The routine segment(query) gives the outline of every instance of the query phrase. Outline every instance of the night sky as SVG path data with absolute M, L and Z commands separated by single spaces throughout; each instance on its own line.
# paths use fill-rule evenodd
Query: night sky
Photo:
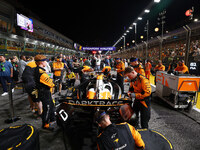
M 61 0 L 47 1 L 35 0 L 31 1 L 23 0 L 16 0 L 20 3 L 26 8 L 38 15 L 41 19 L 40 21 L 51 27 L 76 42 L 84 46 L 112 46 L 128 28 L 138 16 L 146 7 L 152 0 L 81 0 L 83 1 L 77 0 Z M 145 34 L 144 29 L 145 23 L 148 17 L 150 21 L 149 30 L 150 28 L 150 36 L 156 36 L 153 31 L 156 26 L 157 28 L 157 21 L 158 13 L 165 9 L 167 10 L 166 19 L 165 30 L 172 30 L 188 23 L 188 19 L 185 15 L 185 11 L 195 5 L 195 18 L 200 14 L 200 0 L 161 0 L 161 3 L 154 5 L 151 10 L 149 14 L 144 16 L 143 20 L 138 24 L 138 37 Z M 134 37 L 134 30 L 128 34 L 127 38 L 127 42 L 131 42 Z

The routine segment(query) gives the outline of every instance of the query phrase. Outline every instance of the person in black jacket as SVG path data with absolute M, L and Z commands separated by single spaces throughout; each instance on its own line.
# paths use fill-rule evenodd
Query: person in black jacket
M 55 124 L 55 111 L 54 104 L 52 98 L 52 89 L 54 86 L 53 79 L 51 79 L 47 73 L 46 74 L 45 69 L 43 69 L 46 65 L 45 59 L 46 61 L 46 56 L 42 55 L 36 55 L 35 57 L 35 61 L 37 66 L 34 73 L 36 87 L 38 95 L 38 98 L 41 100 L 42 104 L 43 111 L 41 116 L 42 118 L 42 128 L 52 130 L 55 128 L 51 125 Z
M 126 123 L 116 124 L 112 124 L 112 122 L 110 120 L 110 116 L 103 111 L 98 111 L 97 113 L 96 111 L 95 117 L 96 121 L 98 124 L 103 130 L 103 132 L 99 134 L 99 135 L 97 138 L 97 146 L 98 150 L 113 150 L 111 149 L 117 150 L 115 149 L 133 150 L 137 148 L 138 149 L 144 149 L 145 147 L 144 141 L 143 141 L 139 132 L 135 130 L 135 128 L 129 124 L 125 122 Z
M 174 71 L 177 66 L 176 60 L 174 58 L 173 61 L 170 63 L 167 71 L 169 74 L 174 72 Z
M 33 62 L 29 62 L 25 68 L 22 75 L 22 79 L 24 86 L 25 91 L 28 93 L 28 98 L 32 112 L 36 112 L 34 113 L 40 115 L 42 114 L 42 104 L 40 100 L 38 98 L 34 93 L 35 89 L 35 82 L 34 75 L 35 69 L 37 66 L 35 62 L 36 61 L 31 61 Z

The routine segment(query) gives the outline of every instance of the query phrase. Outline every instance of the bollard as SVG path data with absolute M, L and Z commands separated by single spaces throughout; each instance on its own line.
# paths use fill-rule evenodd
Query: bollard
M 6 120 L 5 119 L 5 123 L 12 123 L 17 121 L 21 119 L 20 117 L 15 117 L 14 108 L 13 102 L 12 87 L 11 83 L 8 83 L 8 87 L 9 91 L 8 89 L 9 98 L 10 108 L 10 112 L 11 118 L 10 118 Z

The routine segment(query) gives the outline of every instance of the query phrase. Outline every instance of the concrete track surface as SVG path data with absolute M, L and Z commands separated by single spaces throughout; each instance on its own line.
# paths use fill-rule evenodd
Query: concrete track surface
M 41 119 L 34 117 L 32 113 L 29 108 L 29 103 L 27 98 L 27 94 L 23 94 L 21 89 L 16 89 L 13 95 L 15 112 L 16 116 L 20 116 L 21 120 L 7 125 L 4 121 L 10 117 L 9 106 L 9 101 L 8 96 L 0 97 L 0 115 L 1 113 L 0 122 L 0 129 L 6 128 L 10 126 L 20 125 L 25 123 L 30 124 L 37 128 L 40 133 L 40 150 L 65 150 L 65 146 L 69 150 L 81 150 L 91 150 L 96 149 L 96 143 L 95 139 L 96 135 L 96 128 L 92 126 L 89 130 L 87 129 L 90 125 L 90 121 L 88 124 L 81 123 L 81 120 L 84 120 L 84 115 L 77 123 L 77 127 L 75 126 L 68 127 L 68 134 L 63 134 L 63 130 L 59 129 L 53 132 L 47 132 L 41 129 Z M 175 110 L 170 107 L 157 97 L 153 95 L 151 106 L 151 119 L 149 123 L 150 128 L 163 134 L 173 145 L 175 150 L 200 150 L 200 113 L 193 110 L 190 114 Z M 67 141 L 64 145 L 63 139 Z M 66 91 L 62 91 L 63 96 Z

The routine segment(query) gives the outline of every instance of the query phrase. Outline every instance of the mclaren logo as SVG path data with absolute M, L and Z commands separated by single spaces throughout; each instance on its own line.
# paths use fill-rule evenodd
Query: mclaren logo
M 119 139 L 118 138 L 113 141 L 117 143 L 118 143 Z

